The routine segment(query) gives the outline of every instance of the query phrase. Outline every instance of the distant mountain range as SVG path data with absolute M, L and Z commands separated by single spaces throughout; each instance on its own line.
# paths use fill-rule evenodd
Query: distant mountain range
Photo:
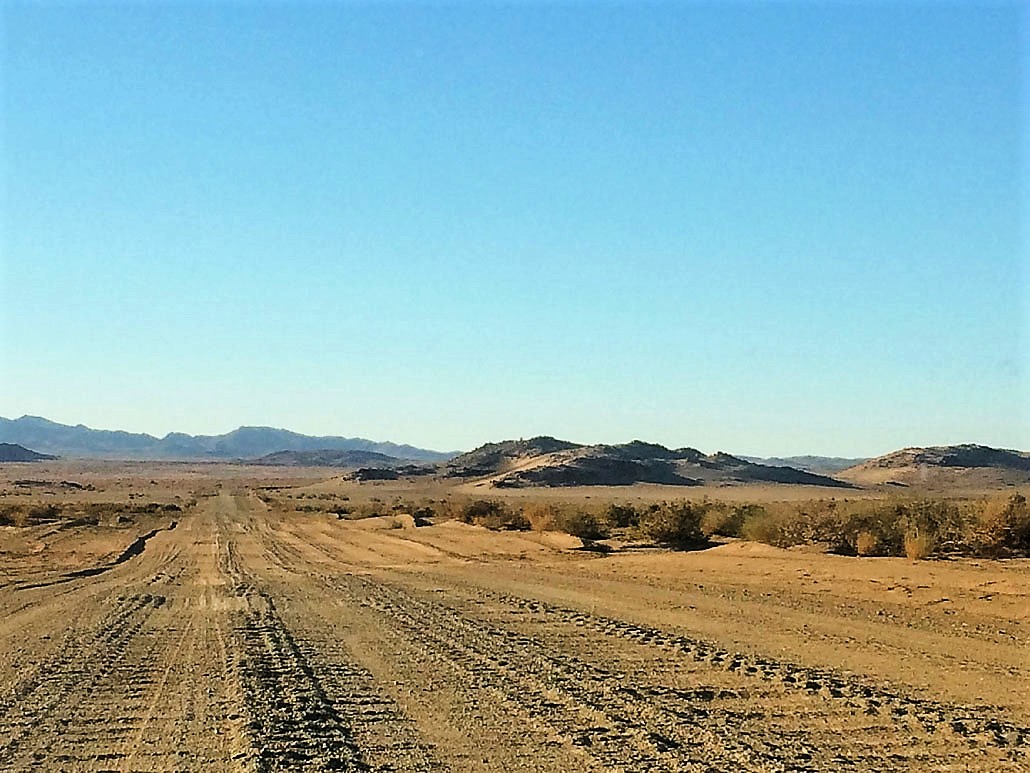
M 498 487 L 621 485 L 644 483 L 687 486 L 709 484 L 767 482 L 839 487 L 851 487 L 849 483 L 790 467 L 758 464 L 724 453 L 706 455 L 693 448 L 669 449 L 663 446 L 639 441 L 618 445 L 582 445 L 549 437 L 538 437 L 531 439 L 488 444 L 439 465 L 446 477 L 472 479 Z
M 0 417 L 0 442 L 15 443 L 39 452 L 67 457 L 142 460 L 250 459 L 281 451 L 366 451 L 411 461 L 432 462 L 447 460 L 455 455 L 391 442 L 378 442 L 360 438 L 308 436 L 286 430 L 266 427 L 241 427 L 226 434 L 209 436 L 172 433 L 160 438 L 148 434 L 92 429 L 80 424 L 75 426 L 59 424 L 40 417 L 23 416 L 13 420 Z
M 487 444 L 465 454 L 439 452 L 396 443 L 341 437 L 316 437 L 268 427 L 242 427 L 226 434 L 212 436 L 171 433 L 162 438 L 144 434 L 65 425 L 37 417 L 26 416 L 13 420 L 0 417 L 0 462 L 38 461 L 60 457 L 138 460 L 193 460 L 234 461 L 286 466 L 313 466 L 390 471 L 398 475 L 434 475 L 447 479 L 504 487 L 658 484 L 690 486 L 764 482 L 839 487 L 914 486 L 928 488 L 975 488 L 1030 485 L 1030 453 L 971 444 L 950 446 L 905 448 L 873 459 L 803 456 L 763 458 L 703 453 L 691 447 L 675 449 L 640 441 L 615 445 L 585 445 L 546 436 Z

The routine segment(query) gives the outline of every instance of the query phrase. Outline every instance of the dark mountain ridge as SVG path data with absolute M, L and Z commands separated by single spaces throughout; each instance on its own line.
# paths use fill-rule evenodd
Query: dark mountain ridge
M 405 460 L 372 451 L 320 449 L 313 451 L 279 451 L 251 460 L 251 464 L 286 466 L 301 466 L 359 468 L 363 467 L 376 468 L 389 468 L 401 466 L 410 463 L 410 460 Z
M 837 457 L 829 457 L 814 455 L 806 455 L 783 457 L 759 457 L 742 455 L 739 457 L 753 463 L 771 466 L 779 466 L 792 467 L 803 470 L 823 474 L 832 474 L 867 461 L 868 457 L 851 458 Z

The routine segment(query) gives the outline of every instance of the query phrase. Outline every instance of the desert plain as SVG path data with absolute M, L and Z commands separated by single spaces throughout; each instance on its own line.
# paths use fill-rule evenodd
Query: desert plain
M 324 469 L 217 464 L 58 462 L 0 465 L 0 501 L 52 510 L 21 525 L 0 526 L 0 769 L 15 771 L 459 771 L 1030 770 L 1030 559 L 855 557 L 730 539 L 699 550 L 674 551 L 624 539 L 600 546 L 553 531 L 496 531 L 446 518 L 418 519 L 407 513 L 354 520 L 332 509 L 340 503 L 446 497 L 463 486 L 423 481 L 354 482 Z M 702 495 L 650 485 L 490 493 L 492 497 L 644 501 Z M 755 485 L 705 491 L 704 495 L 759 502 L 822 494 L 797 487 Z

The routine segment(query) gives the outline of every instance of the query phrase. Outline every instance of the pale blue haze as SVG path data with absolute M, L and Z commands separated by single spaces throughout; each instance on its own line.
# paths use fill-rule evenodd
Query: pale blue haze
M 12 4 L 2 6 L 3 199 L 0 415 L 39 414 L 57 421 L 139 431 L 220 433 L 242 424 L 268 424 L 314 434 L 359 435 L 445 450 L 544 432 L 582 442 L 651 441 L 742 453 L 871 455 L 903 446 L 963 442 L 1030 448 L 1030 276 L 1025 232 L 1027 18 L 1019 3 L 416 4 Z

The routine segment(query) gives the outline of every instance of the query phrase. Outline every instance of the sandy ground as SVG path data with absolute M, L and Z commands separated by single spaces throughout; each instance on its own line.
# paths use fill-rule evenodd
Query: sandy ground
M 205 491 L 182 513 L 148 515 L 116 526 L 0 527 L 0 770 L 34 770 L 377 770 L 705 771 L 710 770 L 1030 770 L 1030 563 L 847 558 L 735 543 L 689 554 L 639 550 L 605 556 L 577 549 L 578 541 L 561 535 L 497 533 L 453 522 L 417 528 L 391 518 L 349 523 L 324 513 L 282 513 L 269 509 L 246 484 L 234 479 Z

